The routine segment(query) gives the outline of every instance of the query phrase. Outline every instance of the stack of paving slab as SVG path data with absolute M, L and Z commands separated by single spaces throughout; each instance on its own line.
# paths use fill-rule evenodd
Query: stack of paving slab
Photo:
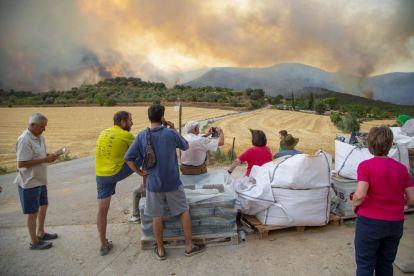
M 184 175 L 180 175 L 183 184 L 190 210 L 192 229 L 192 235 L 203 235 L 226 234 L 232 235 L 236 234 L 236 217 L 237 213 L 235 192 L 231 184 L 233 180 L 224 170 L 214 172 L 196 176 Z M 163 224 L 163 234 L 164 238 L 175 237 L 184 239 L 184 234 L 181 223 L 180 215 L 176 216 L 172 216 L 168 205 L 164 207 Z M 152 217 L 145 215 L 145 207 L 146 199 L 145 197 L 140 200 L 139 207 L 141 215 L 141 228 L 145 238 L 154 238 L 152 221 Z M 202 189 L 207 186 L 217 185 L 218 189 Z

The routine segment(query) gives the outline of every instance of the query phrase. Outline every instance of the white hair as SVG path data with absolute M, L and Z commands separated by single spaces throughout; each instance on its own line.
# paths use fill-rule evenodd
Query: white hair
M 46 123 L 48 122 L 48 120 L 45 116 L 40 113 L 35 113 L 30 116 L 29 123 L 29 127 L 33 122 L 36 126 L 40 126 L 38 125 L 43 122 Z

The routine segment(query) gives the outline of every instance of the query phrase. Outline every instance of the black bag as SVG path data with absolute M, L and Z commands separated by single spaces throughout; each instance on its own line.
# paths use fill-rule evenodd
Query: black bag
M 150 128 L 147 128 L 147 132 L 146 136 L 147 140 L 147 145 L 146 147 L 142 165 L 145 168 L 150 168 L 156 165 L 156 158 L 155 153 L 150 143 Z

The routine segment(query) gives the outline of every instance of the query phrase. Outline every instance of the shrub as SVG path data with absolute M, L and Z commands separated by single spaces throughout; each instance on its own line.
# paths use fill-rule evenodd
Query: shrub
M 237 100 L 233 99 L 230 100 L 230 105 L 234 107 L 237 107 L 238 105 Z
M 321 101 L 318 101 L 315 105 L 314 109 L 317 113 L 321 115 L 325 113 L 326 109 L 326 105 Z
M 360 125 L 357 120 L 355 116 L 356 115 L 350 114 L 346 114 L 343 121 L 343 130 L 344 132 L 348 132 L 359 131 L 360 129 Z
M 385 118 L 389 118 L 389 113 L 386 111 L 385 110 L 382 114 L 382 117 Z
M 96 97 L 96 102 L 101 106 L 102 106 L 105 100 L 104 96 L 100 95 Z
M 335 125 L 340 121 L 342 121 L 342 119 L 340 115 L 338 114 L 334 114 L 332 115 L 331 116 L 331 120 Z
M 167 101 L 172 102 L 177 100 L 177 97 L 175 96 L 169 96 L 168 98 L 167 96 Z
M 157 99 L 153 101 L 153 104 L 160 104 L 161 103 L 159 99 Z
M 261 103 L 255 100 L 251 100 L 250 103 L 253 108 L 256 109 L 261 107 Z
M 116 103 L 116 99 L 112 98 L 110 98 L 106 100 L 106 106 L 115 106 L 117 102 Z

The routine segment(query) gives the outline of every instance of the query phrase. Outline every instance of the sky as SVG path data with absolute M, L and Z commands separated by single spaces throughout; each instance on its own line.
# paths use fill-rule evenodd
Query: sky
M 130 0 L 50 0 L 22 1 L 0 0 L 0 89 L 37 92 L 53 90 L 66 90 L 82 84 L 95 83 L 106 78 L 119 76 L 140 77 L 145 80 L 162 81 L 170 86 L 182 82 L 185 72 L 214 67 L 248 67 L 261 68 L 287 62 L 301 63 L 332 72 L 340 71 L 364 77 L 394 72 L 414 72 L 414 0 L 370 0 L 366 1 L 342 0 L 261 0 L 241 0 L 237 1 L 223 0 L 204 1 L 192 0 L 154 0 L 150 1 Z

